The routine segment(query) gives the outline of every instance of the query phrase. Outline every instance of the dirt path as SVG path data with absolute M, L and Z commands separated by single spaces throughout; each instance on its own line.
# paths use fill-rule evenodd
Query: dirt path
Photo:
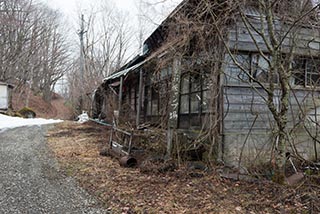
M 97 207 L 97 203 L 87 193 L 77 186 L 74 180 L 66 177 L 59 173 L 59 168 L 56 161 L 51 155 L 45 143 L 45 138 L 46 128 L 35 126 L 13 129 L 0 133 L 0 213 L 93 213 L 108 213 Z

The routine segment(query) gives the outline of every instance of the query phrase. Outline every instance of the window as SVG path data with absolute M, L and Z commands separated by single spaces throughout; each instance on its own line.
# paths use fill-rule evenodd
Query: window
M 200 112 L 201 100 L 202 100 L 201 95 L 201 87 L 202 89 L 200 75 L 196 74 L 190 75 L 191 74 L 186 74 L 182 77 L 181 83 L 181 87 L 180 108 L 180 113 L 184 114 L 193 113 L 198 113 Z
M 158 110 L 159 102 L 159 95 L 157 91 L 156 92 L 154 88 L 152 88 L 152 93 L 151 97 L 152 101 L 151 102 L 152 107 L 151 108 L 151 115 L 154 116 L 158 116 L 159 114 L 159 108 Z
M 201 94 L 200 92 L 198 93 L 194 93 L 190 94 L 190 113 L 199 113 L 200 111 Z
M 170 98 L 169 94 L 171 93 L 171 83 L 170 79 L 172 75 L 172 68 L 169 66 L 167 66 L 162 69 L 158 71 L 148 73 L 146 77 L 146 85 L 144 89 L 144 101 L 143 105 L 146 110 L 145 118 L 146 120 L 156 124 L 161 121 L 160 117 L 164 118 L 167 117 L 168 113 L 169 98 Z
M 249 83 L 255 80 L 261 82 L 267 82 L 268 80 L 269 63 L 268 60 L 259 54 L 251 53 L 241 53 L 233 55 L 235 63 L 232 58 L 228 53 L 226 56 L 226 62 L 225 77 L 226 83 L 230 84 L 234 84 Z M 249 74 L 255 79 L 250 79 Z M 274 78 L 274 81 L 277 82 L 277 78 Z M 266 57 L 270 59 L 270 56 L 266 55 Z
M 320 75 L 319 71 L 320 61 L 319 59 L 315 59 L 303 57 L 301 57 L 295 59 L 292 64 L 293 72 L 293 84 L 295 85 L 308 86 L 320 86 Z
M 189 95 L 183 94 L 185 95 L 181 95 L 180 102 L 180 113 L 183 114 L 188 114 L 189 112 Z
M 196 73 L 185 73 L 181 79 L 180 92 L 179 115 L 179 128 L 199 127 L 201 123 L 201 114 L 207 112 L 208 108 L 208 100 L 207 102 L 208 94 L 208 83 L 207 78 L 204 74 Z
M 165 68 L 161 69 L 160 76 L 160 80 L 163 80 L 171 76 L 172 72 L 172 68 L 170 67 Z
M 146 95 L 147 107 L 147 116 L 159 116 L 159 95 L 158 91 L 156 91 L 154 87 L 146 87 L 145 91 Z
M 257 81 L 262 82 L 267 82 L 268 80 L 269 62 L 263 57 L 261 55 L 255 54 L 256 55 L 252 55 L 252 75 Z
M 207 89 L 203 91 L 202 92 L 202 103 L 201 107 L 202 113 L 204 113 L 208 112 L 208 107 L 209 103 L 208 105 L 209 100 L 209 96 L 208 89 Z
M 210 81 L 209 73 L 205 73 L 202 77 L 202 96 L 201 109 L 202 113 L 204 113 L 208 112 L 209 98 L 209 93 L 210 85 L 212 85 L 213 84 L 211 80 Z
M 228 83 L 235 84 L 239 84 L 242 82 L 249 82 L 249 78 L 242 70 L 233 60 L 231 56 L 229 55 L 230 54 L 226 55 L 226 64 L 227 62 L 225 74 L 227 84 Z M 250 71 L 250 67 L 251 63 L 250 56 L 249 54 L 237 54 L 233 55 L 237 63 L 243 68 L 249 71 Z
M 151 73 L 149 76 L 151 85 L 152 84 L 156 84 L 161 82 L 166 81 L 171 78 L 172 74 L 172 67 L 168 66 L 164 67 L 162 67 L 162 68 L 156 71 L 151 75 Z
M 127 88 L 128 92 L 123 94 L 126 96 L 126 101 L 128 105 L 132 111 L 137 111 L 138 107 L 139 93 L 139 89 L 137 84 L 133 83 L 132 85 L 127 86 Z
M 180 113 L 183 114 L 188 114 L 189 112 L 189 101 L 190 83 L 190 78 L 189 74 L 185 75 L 184 75 L 181 80 L 181 88 L 180 105 Z
M 151 107 L 152 109 L 151 100 L 151 95 L 150 88 L 149 86 L 145 88 L 145 92 L 146 106 L 147 112 L 146 110 L 146 115 L 149 116 L 151 115 Z

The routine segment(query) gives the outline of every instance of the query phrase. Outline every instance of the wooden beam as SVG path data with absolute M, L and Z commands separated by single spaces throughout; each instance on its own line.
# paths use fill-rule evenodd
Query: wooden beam
M 138 105 L 137 113 L 136 118 L 136 127 L 138 127 L 140 123 L 140 115 L 141 111 L 142 101 L 143 95 L 142 97 L 143 81 L 143 72 L 142 68 L 140 68 L 139 75 L 139 84 Z
M 181 70 L 180 66 L 181 60 L 179 56 L 176 56 L 173 61 L 172 75 L 172 79 L 171 94 L 169 102 L 170 103 L 169 108 L 169 117 L 167 135 L 167 158 L 170 158 L 172 154 L 174 130 L 178 128 L 178 124 L 179 104 L 180 88 L 181 74 Z
M 120 115 L 122 103 L 123 91 L 123 76 L 121 76 L 120 81 L 119 96 L 119 103 L 118 105 L 119 117 Z

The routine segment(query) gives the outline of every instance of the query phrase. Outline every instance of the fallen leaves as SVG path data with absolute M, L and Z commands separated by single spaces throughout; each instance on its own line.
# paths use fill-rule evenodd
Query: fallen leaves
M 137 168 L 131 169 L 125 168 L 121 168 L 117 160 L 110 157 L 103 157 L 99 155 L 99 151 L 105 146 L 108 140 L 108 130 L 104 127 L 99 126 L 91 123 L 80 124 L 69 122 L 65 122 L 56 126 L 49 134 L 49 145 L 56 156 L 67 175 L 74 177 L 78 180 L 81 186 L 101 200 L 113 213 L 222 213 L 248 213 L 252 214 L 257 213 L 280 213 L 283 209 L 290 213 L 301 213 L 309 209 L 297 195 L 300 194 L 293 189 L 279 186 L 269 182 L 260 183 L 236 182 L 221 178 L 213 173 L 209 174 L 205 174 L 201 177 L 192 177 L 188 171 L 182 168 L 166 173 L 153 173 L 151 172 L 143 173 Z M 317 188 L 313 194 L 320 194 Z

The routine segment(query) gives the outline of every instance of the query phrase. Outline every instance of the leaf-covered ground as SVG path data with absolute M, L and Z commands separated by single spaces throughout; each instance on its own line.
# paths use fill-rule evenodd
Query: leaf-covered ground
M 104 157 L 99 155 L 100 150 L 107 144 L 109 129 L 93 123 L 80 124 L 72 122 L 65 122 L 55 126 L 48 134 L 48 144 L 60 162 L 62 171 L 67 175 L 76 178 L 81 186 L 96 197 L 113 213 L 222 213 L 243 213 L 247 214 L 262 213 L 320 213 L 319 197 L 320 193 L 319 181 L 310 177 L 306 179 L 300 184 L 294 187 L 280 186 L 265 180 L 250 182 L 226 180 L 220 177 L 213 170 L 201 176 L 192 176 L 197 174 L 183 168 L 168 173 L 142 173 L 139 168 L 121 168 L 117 159 L 109 157 Z

